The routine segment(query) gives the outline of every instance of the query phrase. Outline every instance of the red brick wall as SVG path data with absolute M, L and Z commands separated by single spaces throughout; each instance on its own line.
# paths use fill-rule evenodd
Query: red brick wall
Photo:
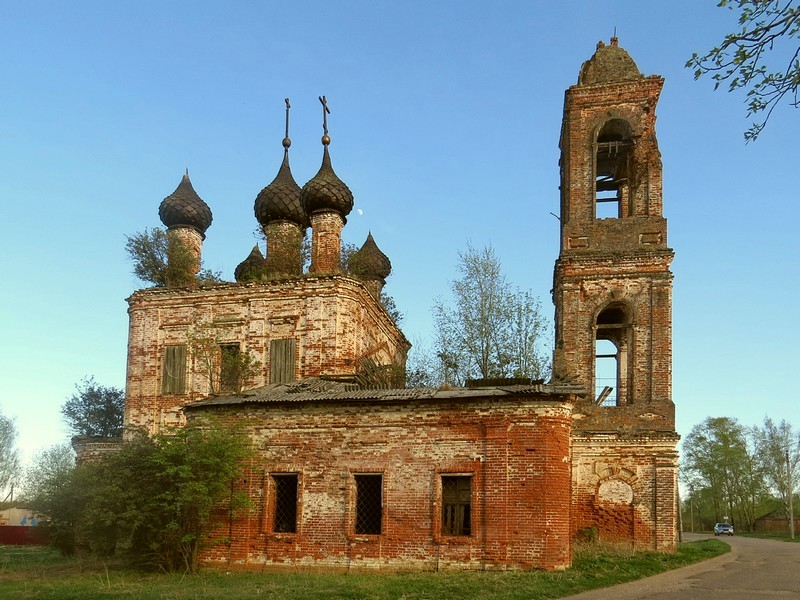
M 677 526 L 677 454 L 675 448 L 678 436 L 670 433 L 626 436 L 614 433 L 598 434 L 585 434 L 575 433 L 573 437 L 572 500 L 572 534 L 577 535 L 584 528 L 596 528 L 601 541 L 628 544 L 635 549 L 671 552 L 675 550 Z
M 535 398 L 487 399 L 354 404 L 349 402 L 256 405 L 245 408 L 191 409 L 190 418 L 209 414 L 245 425 L 259 449 L 259 457 L 243 484 L 254 504 L 248 516 L 220 524 L 219 535 L 226 536 L 230 527 L 233 543 L 214 547 L 206 555 L 207 560 L 243 565 L 270 565 L 439 570 L 446 568 L 493 569 L 520 568 L 562 569 L 571 563 L 570 504 L 570 405 L 544 395 Z M 441 534 L 441 475 L 450 473 L 472 476 L 471 535 L 455 537 Z M 358 472 L 383 474 L 383 534 L 372 536 L 354 534 L 354 477 Z M 297 534 L 272 533 L 274 502 L 270 473 L 298 472 L 300 480 L 298 506 L 300 516 Z
M 313 213 L 310 217 L 312 229 L 312 254 L 310 272 L 323 273 L 340 272 L 341 241 L 341 231 L 344 225 L 344 219 L 338 212 L 331 210 L 321 210 Z

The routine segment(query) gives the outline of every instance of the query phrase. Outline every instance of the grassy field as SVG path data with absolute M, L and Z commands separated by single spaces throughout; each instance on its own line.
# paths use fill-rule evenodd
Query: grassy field
M 56 551 L 44 548 L 0 546 L 0 598 L 7 600 L 27 599 L 78 600 L 113 599 L 140 600 L 176 600 L 277 598 L 281 600 L 318 599 L 411 600 L 461 598 L 502 600 L 559 598 L 586 590 L 634 580 L 716 556 L 730 550 L 727 545 L 715 539 L 682 544 L 675 555 L 624 552 L 590 547 L 577 550 L 573 568 L 564 572 L 466 572 L 393 574 L 234 572 L 207 570 L 195 575 L 145 573 L 85 559 L 62 558 Z

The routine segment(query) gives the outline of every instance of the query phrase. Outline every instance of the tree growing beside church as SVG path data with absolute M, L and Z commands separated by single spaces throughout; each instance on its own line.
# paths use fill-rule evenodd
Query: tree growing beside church
M 503 273 L 501 263 L 491 245 L 478 250 L 469 244 L 466 250 L 459 252 L 457 268 L 459 276 L 451 282 L 451 300 L 438 299 L 433 308 L 435 338 L 433 351 L 439 362 L 444 385 L 462 385 L 468 379 L 522 378 L 537 380 L 549 376 L 549 364 L 545 344 L 546 322 L 541 313 L 541 303 L 531 292 L 514 288 Z
M 169 572 L 197 570 L 200 550 L 215 540 L 225 542 L 227 516 L 247 507 L 247 495 L 237 484 L 243 479 L 254 475 L 246 470 L 253 450 L 249 440 L 234 429 L 208 424 L 204 427 L 191 425 L 152 436 L 139 434 L 124 442 L 118 450 L 70 470 L 54 469 L 40 485 L 43 490 L 49 525 L 58 548 L 67 555 L 81 549 L 103 558 L 114 556 L 126 559 L 133 564 Z M 219 536 L 214 535 L 215 528 L 220 528 Z M 57 490 L 58 494 L 49 494 L 49 490 Z
M 756 116 L 760 118 L 744 134 L 747 141 L 755 140 L 765 127 L 775 107 L 785 99 L 795 108 L 799 107 L 798 88 L 800 81 L 800 3 L 794 0 L 719 0 L 718 6 L 727 8 L 738 13 L 739 30 L 725 35 L 721 42 L 703 55 L 694 53 L 686 64 L 686 68 L 693 68 L 695 79 L 708 75 L 715 81 L 715 90 L 725 83 L 729 91 L 746 90 L 747 117 Z
M 155 227 L 126 237 L 126 251 L 133 264 L 133 273 L 140 280 L 158 287 L 184 287 L 199 284 L 217 283 L 221 281 L 221 273 L 202 268 L 197 275 L 192 274 L 195 257 L 178 239 L 171 239 L 166 230 Z
M 71 433 L 78 436 L 107 437 L 118 437 L 122 435 L 125 403 L 125 392 L 119 388 L 104 386 L 96 382 L 92 376 L 84 379 L 76 386 L 75 392 L 64 404 L 61 408 L 62 415 Z

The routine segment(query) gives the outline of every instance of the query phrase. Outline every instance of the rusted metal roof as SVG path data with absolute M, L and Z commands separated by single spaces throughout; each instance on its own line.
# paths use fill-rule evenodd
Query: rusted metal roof
M 415 401 L 433 401 L 472 400 L 489 397 L 500 399 L 507 397 L 540 395 L 552 400 L 558 400 L 567 395 L 584 396 L 585 392 L 582 386 L 559 383 L 535 383 L 528 385 L 514 385 L 471 388 L 450 388 L 446 389 L 432 388 L 365 389 L 348 380 L 313 377 L 304 380 L 287 383 L 273 384 L 247 391 L 237 396 L 215 396 L 189 404 L 184 408 L 254 404 L 333 402 L 360 402 L 383 403 Z

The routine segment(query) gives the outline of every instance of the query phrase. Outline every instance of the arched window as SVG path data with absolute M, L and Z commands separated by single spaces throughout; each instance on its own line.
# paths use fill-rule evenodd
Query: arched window
M 628 214 L 628 165 L 632 150 L 631 131 L 629 124 L 625 121 L 620 119 L 611 119 L 605 123 L 599 131 L 595 147 L 595 218 L 619 218 Z
M 595 403 L 605 406 L 616 406 L 630 403 L 629 392 L 629 372 L 630 364 L 629 355 L 631 328 L 630 312 L 624 304 L 611 304 L 598 314 L 595 326 L 595 352 L 594 369 Z

